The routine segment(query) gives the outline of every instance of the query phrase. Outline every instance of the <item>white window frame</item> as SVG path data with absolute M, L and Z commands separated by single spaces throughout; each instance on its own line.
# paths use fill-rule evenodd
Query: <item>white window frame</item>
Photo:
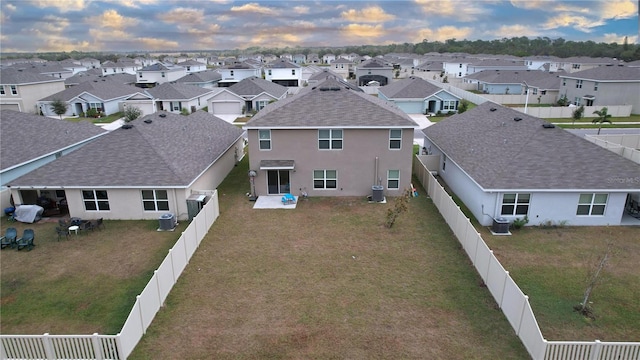
M 388 170 L 387 173 L 387 188 L 390 189 L 399 189 L 400 187 L 400 170 Z
M 576 216 L 604 216 L 606 209 L 608 201 L 608 193 L 581 193 L 579 196 L 577 208 L 576 212 Z M 599 197 L 604 197 L 604 201 L 601 200 L 597 201 L 595 200 Z M 588 196 L 590 198 L 587 202 L 585 198 Z M 583 209 L 582 214 L 580 212 L 581 208 Z M 586 208 L 587 213 L 583 213 Z
M 527 216 L 530 207 L 531 201 L 531 193 L 506 193 L 502 195 L 502 200 L 500 210 L 500 214 L 504 216 Z M 513 195 L 513 202 L 505 202 L 505 197 Z M 505 211 L 505 206 L 511 206 L 513 207 L 510 212 Z M 522 207 L 525 207 L 526 211 L 524 213 L 521 211 Z
M 324 169 L 320 170 L 313 170 L 313 186 L 314 190 L 335 190 L 339 187 L 337 186 L 338 178 L 337 170 L 329 170 Z M 316 181 L 322 181 L 322 186 L 317 186 Z M 334 182 L 332 187 L 328 185 L 330 181 Z M 332 172 L 333 177 L 328 177 L 330 176 L 329 172 Z M 321 172 L 321 174 L 317 173 Z
M 341 129 L 318 129 L 318 150 L 343 150 L 344 140 L 344 131 Z M 324 142 L 328 142 L 328 147 L 324 148 L 319 145 Z M 328 137 L 320 135 L 324 132 L 328 132 Z
M 455 100 L 443 100 L 442 103 L 443 109 L 441 110 L 451 110 L 449 111 L 457 110 L 457 106 L 456 105 L 457 101 Z
M 93 189 L 91 190 L 82 190 L 81 193 L 85 210 L 91 212 L 110 211 L 110 207 L 107 190 L 97 190 Z M 87 208 L 87 204 L 92 204 L 96 209 L 91 209 Z M 91 195 L 91 197 L 87 197 L 84 195 Z M 100 193 L 101 197 L 98 197 L 98 193 Z M 104 207 L 106 203 L 106 208 Z M 104 195 L 104 197 L 101 196 Z
M 403 134 L 402 129 L 390 129 L 389 132 L 389 150 L 401 150 L 402 146 L 402 136 Z M 399 132 L 399 135 L 396 133 Z M 393 133 L 395 132 L 396 134 Z
M 168 191 L 166 190 L 145 189 L 141 191 L 141 198 L 143 207 L 143 211 L 148 212 L 168 211 L 170 210 L 169 206 Z M 153 209 L 147 209 L 145 204 L 153 205 Z M 146 195 L 151 195 L 151 197 L 145 197 L 145 192 L 147 193 Z M 161 208 L 160 204 L 167 204 Z M 162 196 L 162 192 L 164 192 L 164 199 Z
M 269 104 L 269 100 L 257 100 L 256 103 L 256 110 L 259 111 L 265 107 Z
M 598 84 L 598 82 L 594 82 L 594 91 L 598 91 L 599 82 Z
M 181 106 L 181 102 L 177 101 L 178 102 L 171 101 L 170 104 L 171 111 L 181 111 L 182 107 Z
M 11 94 L 14 95 L 18 95 L 17 86 L 15 85 L 10 85 Z
M 271 150 L 271 130 L 265 129 L 261 129 L 263 130 L 258 130 L 259 150 L 263 151 L 267 151 Z M 268 135 L 265 137 L 261 136 L 264 134 Z M 268 145 L 264 146 L 263 148 L 263 143 Z
M 0 85 L 0 95 L 5 95 L 5 89 L 4 85 Z
M 583 80 L 576 80 L 576 88 L 577 88 L 581 89 L 583 85 Z

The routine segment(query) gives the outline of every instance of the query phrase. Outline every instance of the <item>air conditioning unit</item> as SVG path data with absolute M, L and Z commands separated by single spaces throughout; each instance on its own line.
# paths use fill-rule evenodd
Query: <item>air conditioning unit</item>
M 175 216 L 171 213 L 167 213 L 162 215 L 161 215 L 159 219 L 159 226 L 158 231 L 170 231 L 172 230 L 176 227 L 177 223 Z
M 372 187 L 372 197 L 371 201 L 378 202 L 382 202 L 384 199 L 384 195 L 383 193 L 384 187 L 380 185 L 375 185 L 373 186 Z
M 504 218 L 500 217 L 498 218 L 493 219 L 493 223 L 491 228 L 491 232 L 495 235 L 510 235 L 509 228 L 510 224 L 508 220 Z

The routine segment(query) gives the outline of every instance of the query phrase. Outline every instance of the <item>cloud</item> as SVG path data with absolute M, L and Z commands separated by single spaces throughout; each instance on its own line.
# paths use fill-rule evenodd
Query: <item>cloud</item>
M 293 12 L 297 14 L 308 14 L 310 9 L 306 6 L 296 6 L 293 8 Z
M 638 16 L 638 6 L 636 2 L 629 0 L 610 0 L 603 3 L 600 10 L 601 17 L 605 19 L 622 19 L 636 17 Z
M 106 11 L 101 15 L 86 18 L 85 21 L 93 26 L 105 27 L 109 28 L 120 29 L 126 28 L 138 24 L 139 20 L 134 18 L 122 16 L 115 10 L 111 9 Z
M 536 29 L 537 27 L 526 26 L 524 25 L 517 24 L 515 25 L 504 25 L 491 33 L 496 37 L 500 38 L 523 37 L 521 36 L 530 37 L 535 37 L 541 35 Z
M 5 7 L 6 10 L 10 11 L 14 11 L 16 10 L 16 6 L 12 4 L 6 4 Z
M 381 7 L 377 6 L 371 6 L 363 9 L 359 11 L 354 9 L 350 9 L 341 13 L 341 18 L 353 22 L 363 22 L 378 23 L 388 21 L 395 19 L 395 15 L 389 14 L 384 11 Z
M 159 0 L 102 0 L 106 2 L 119 5 L 126 7 L 133 8 L 141 8 L 141 7 L 155 4 L 159 2 Z
M 178 23 L 195 24 L 199 24 L 203 23 L 204 19 L 204 13 L 203 9 L 186 8 L 179 7 L 162 14 L 158 14 L 158 18 L 167 23 Z
M 561 27 L 572 27 L 580 31 L 588 33 L 592 31 L 591 28 L 597 27 L 605 24 L 605 22 L 601 20 L 590 19 L 586 17 L 582 16 L 573 15 L 567 14 L 562 14 L 549 18 L 543 25 L 542 23 L 542 28 L 546 30 L 555 29 Z
M 488 13 L 488 10 L 481 6 L 486 5 L 491 3 L 491 1 L 471 2 L 462 2 L 454 0 L 441 0 L 437 1 L 429 0 L 414 0 L 417 5 L 421 7 L 422 11 L 429 16 L 452 17 L 459 21 L 468 22 L 478 20 L 478 16 Z
M 374 25 L 362 24 L 357 24 L 354 23 L 343 26 L 341 30 L 344 36 L 353 38 L 354 37 L 372 39 L 374 39 L 383 35 L 384 35 L 384 30 L 381 24 Z
M 144 37 L 142 38 L 136 39 L 144 44 L 143 48 L 151 50 L 157 50 L 173 48 L 178 48 L 179 44 L 178 42 L 160 38 L 155 38 Z
M 464 39 L 469 37 L 469 35 L 473 34 L 473 29 L 469 27 L 457 28 L 453 26 L 444 26 L 433 30 L 428 28 L 422 29 L 417 31 L 414 42 L 420 42 L 424 39 L 431 41 L 443 41 L 454 38 L 459 39 Z
M 62 13 L 69 11 L 78 11 L 83 10 L 87 6 L 88 2 L 84 0 L 53 0 L 55 1 L 47 0 L 33 0 L 29 2 L 29 4 L 41 8 L 53 7 L 58 9 Z
M 229 9 L 233 12 L 259 13 L 265 15 L 278 15 L 278 13 L 275 9 L 263 6 L 257 3 L 248 3 L 241 6 L 234 6 Z

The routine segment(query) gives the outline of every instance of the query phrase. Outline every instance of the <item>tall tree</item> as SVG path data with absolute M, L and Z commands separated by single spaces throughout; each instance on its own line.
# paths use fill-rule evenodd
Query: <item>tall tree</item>
M 598 117 L 592 120 L 592 123 L 596 124 L 597 123 L 599 125 L 597 134 L 599 135 L 601 130 L 602 124 L 606 122 L 611 124 L 613 122 L 609 119 L 613 116 L 610 114 L 608 114 L 608 108 L 604 106 L 601 110 L 597 110 L 592 113 L 598 115 Z
M 67 103 L 59 99 L 55 99 L 51 102 L 51 106 L 54 113 L 59 116 L 62 121 L 62 115 L 66 113 L 68 107 Z

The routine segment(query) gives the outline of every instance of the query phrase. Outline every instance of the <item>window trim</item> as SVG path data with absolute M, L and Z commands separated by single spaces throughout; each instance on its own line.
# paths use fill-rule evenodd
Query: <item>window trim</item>
M 269 151 L 272 149 L 272 145 L 271 141 L 272 139 L 271 134 L 271 130 L 269 129 L 259 129 L 258 132 L 258 138 L 259 150 L 262 151 Z M 261 138 L 261 132 L 265 132 L 268 134 L 268 138 Z M 263 142 L 268 143 L 268 147 L 264 148 L 263 149 L 262 145 Z
M 12 95 L 18 95 L 18 93 L 17 86 L 15 85 L 10 85 L 10 90 Z
M 0 95 L 4 95 L 6 94 L 4 85 L 0 85 Z
M 581 79 L 577 80 L 576 81 L 576 88 L 581 89 L 583 86 L 583 80 Z
M 169 201 L 169 195 L 167 190 L 157 189 L 144 189 L 140 191 L 143 210 L 145 212 L 151 212 L 168 211 L 170 210 Z M 145 203 L 152 203 L 154 207 L 154 210 L 147 210 L 145 207 Z M 152 198 L 145 198 L 144 192 L 150 191 L 152 195 Z M 159 203 L 166 203 L 166 209 L 160 209 Z M 164 192 L 166 198 L 160 198 L 158 192 Z
M 527 216 L 531 205 L 531 193 L 503 193 L 500 208 L 500 216 Z M 513 203 L 509 202 L 510 203 L 505 203 L 505 195 L 516 195 L 513 199 Z M 518 207 L 526 205 L 526 212 L 523 214 L 518 212 Z M 504 209 L 505 206 L 512 206 L 513 208 L 510 213 L 505 212 Z M 525 196 L 529 198 L 524 202 L 520 202 L 520 198 Z
M 318 129 L 318 150 L 323 151 L 336 151 L 344 149 L 344 129 Z M 321 138 L 321 131 L 329 131 L 329 138 Z M 328 141 L 328 148 L 322 148 L 320 145 L 322 141 Z M 334 137 L 334 131 L 340 131 L 340 137 Z M 334 141 L 339 141 L 340 147 L 334 147 Z
M 85 211 L 92 212 L 97 212 L 110 211 L 110 205 L 108 197 L 108 193 L 107 190 L 94 189 L 86 190 L 81 190 L 82 199 Z M 87 202 L 95 204 L 95 209 L 87 209 Z M 107 209 L 100 209 L 100 202 L 105 203 L 106 201 Z M 85 192 L 91 192 L 93 198 L 85 198 Z M 98 192 L 104 192 L 105 198 L 98 198 Z
M 331 169 L 314 169 L 313 172 L 313 190 L 337 190 L 338 188 L 337 184 L 338 180 L 338 175 L 337 170 Z M 327 184 L 328 181 L 335 181 L 335 187 L 328 187 Z M 331 171 L 335 173 L 335 178 L 329 178 L 327 172 Z M 316 187 L 316 181 L 323 181 L 323 187 Z M 316 172 L 322 171 L 322 177 L 316 177 Z
M 400 170 L 392 169 L 391 169 L 387 171 L 387 188 L 389 189 L 393 189 L 395 190 L 400 189 Z M 391 176 L 391 172 L 397 172 L 397 177 L 393 177 Z M 393 181 L 397 182 L 396 186 L 394 187 L 391 186 L 391 181 Z
M 403 129 L 390 129 L 389 132 L 389 140 L 388 147 L 389 145 L 389 150 L 400 150 L 402 149 L 402 145 Z M 395 136 L 391 136 L 394 131 L 400 131 L 400 133 L 399 137 Z M 397 141 L 398 145 L 397 147 L 392 146 L 393 143 L 394 145 Z
M 576 211 L 576 216 L 582 217 L 605 216 L 606 211 L 609 198 L 609 193 L 580 193 L 579 196 Z M 590 203 L 581 203 L 580 197 L 584 195 L 590 195 Z M 579 211 L 581 206 L 588 206 L 588 214 L 580 214 Z M 606 196 L 605 202 L 595 202 L 597 195 L 602 195 Z M 602 207 L 602 214 L 593 214 L 595 206 Z

